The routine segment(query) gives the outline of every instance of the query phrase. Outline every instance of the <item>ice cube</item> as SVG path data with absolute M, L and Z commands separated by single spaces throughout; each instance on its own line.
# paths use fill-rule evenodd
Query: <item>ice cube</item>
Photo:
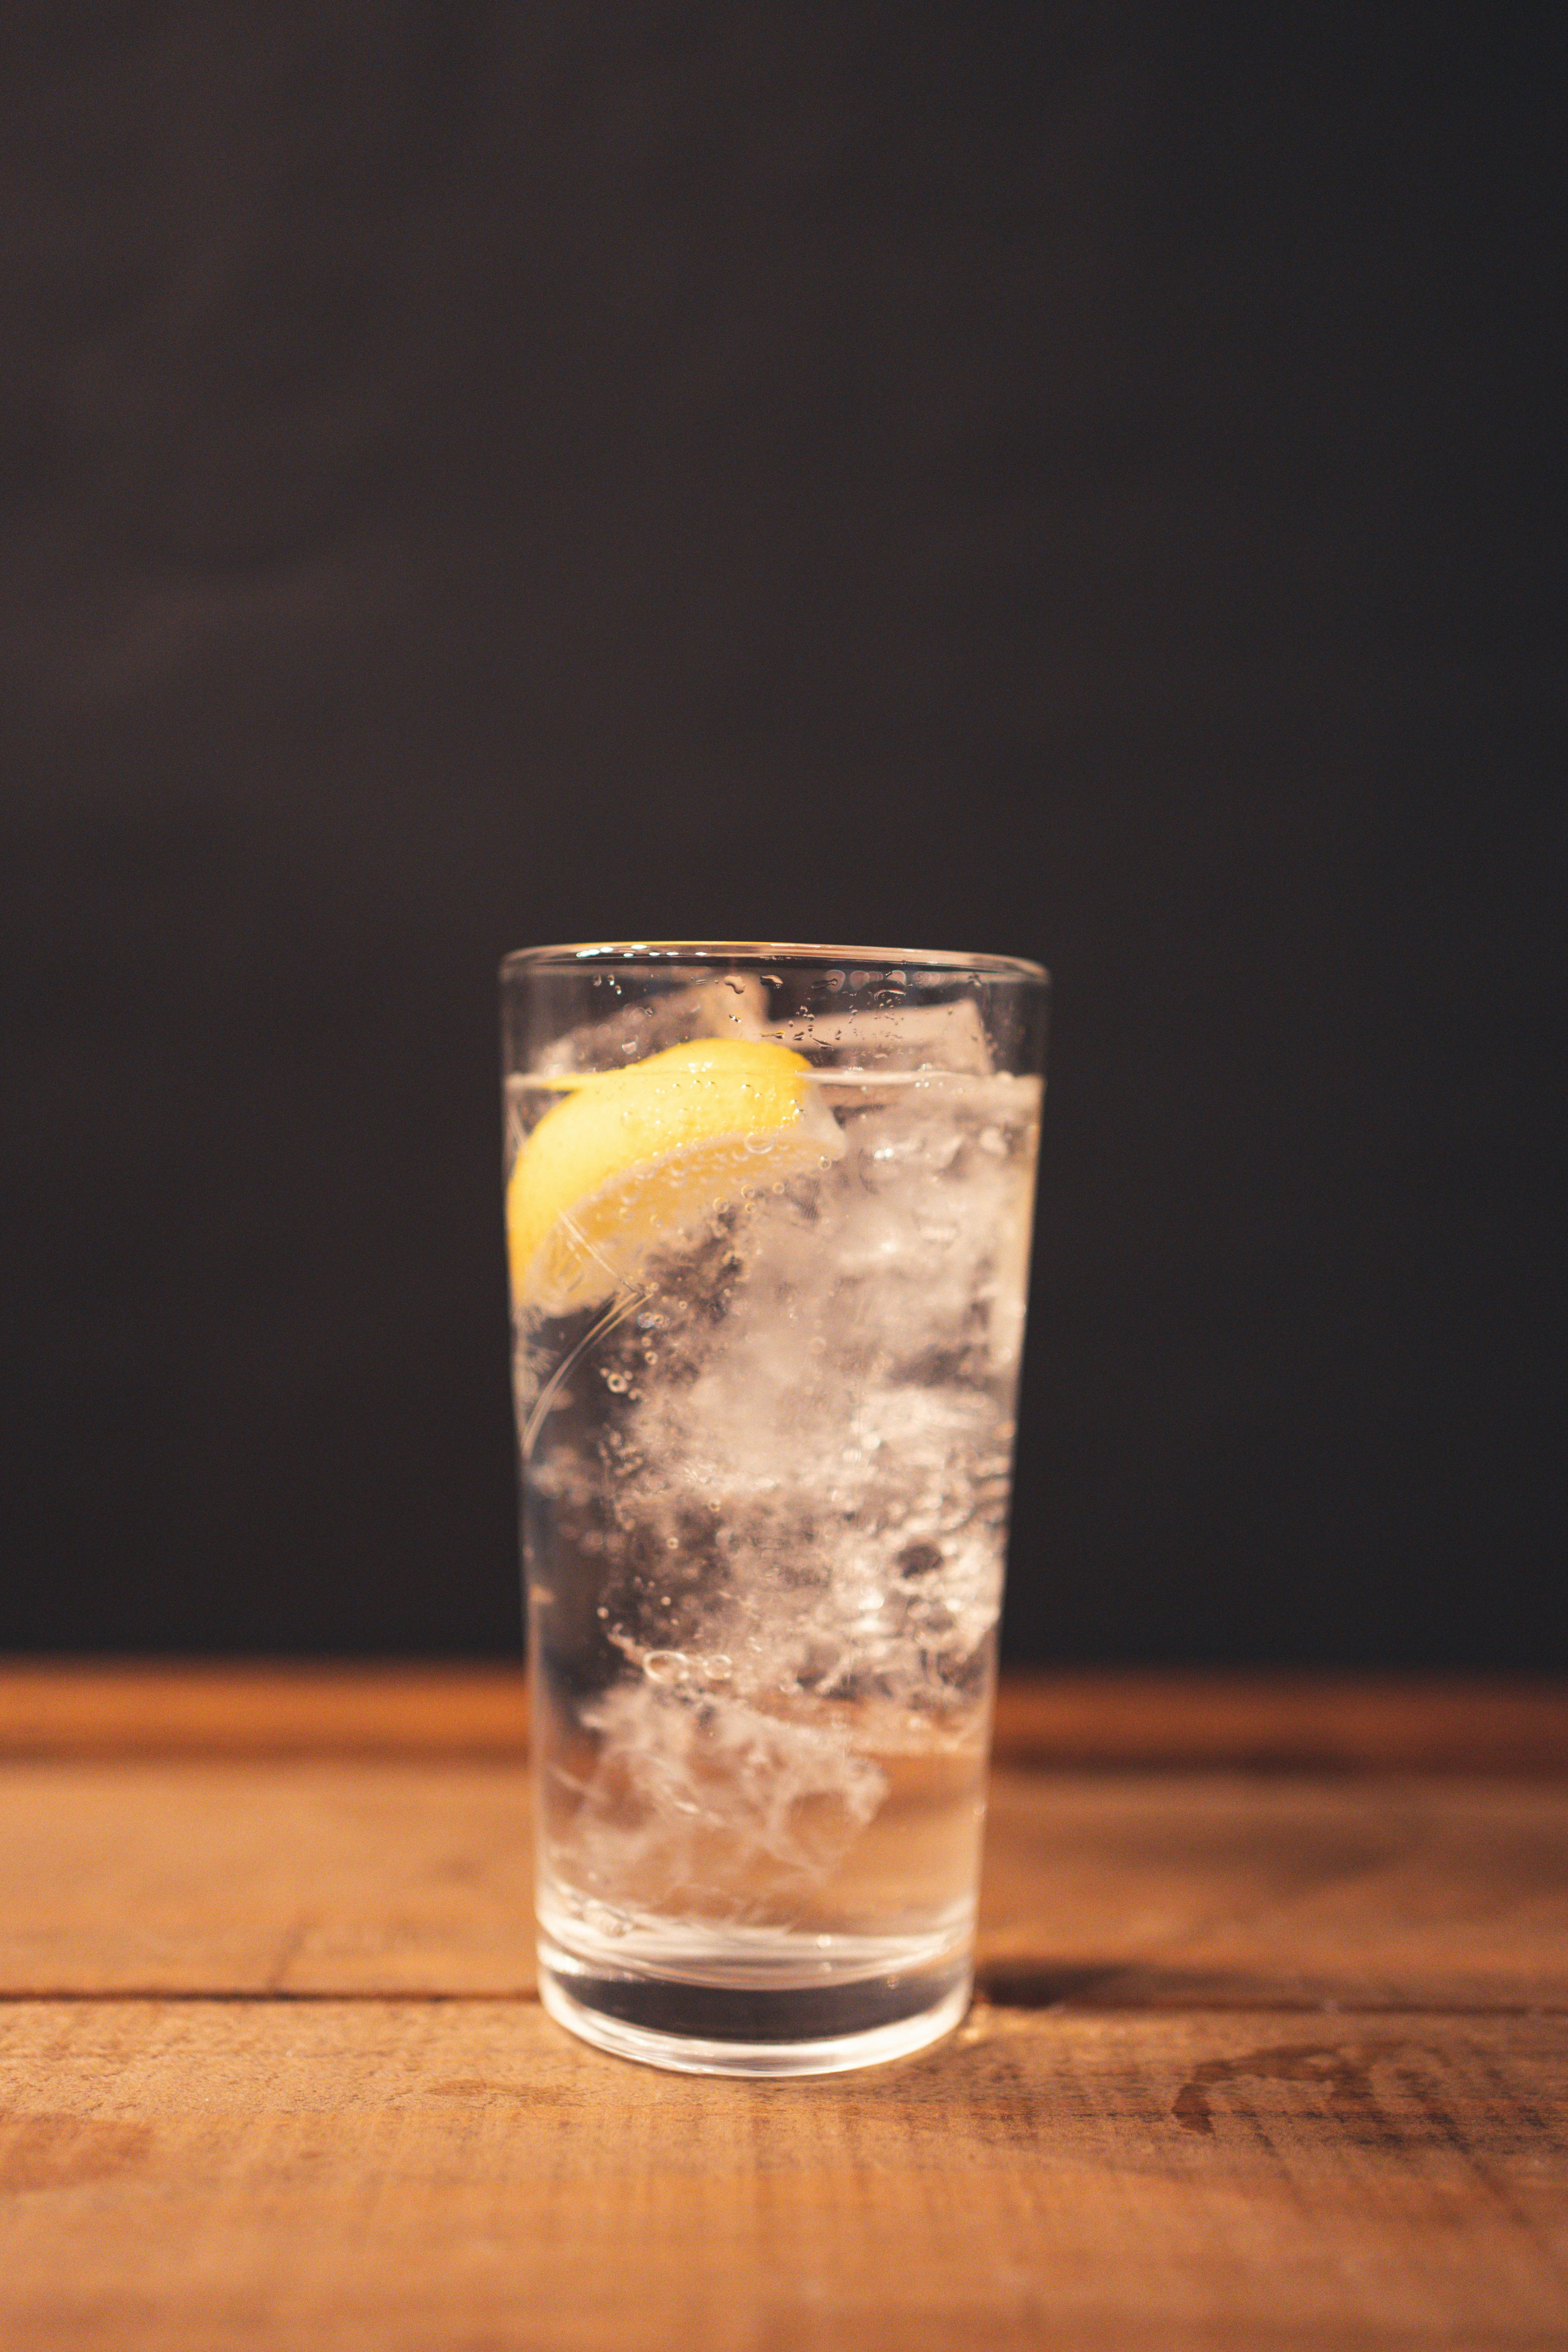
M 764 1028 L 760 1034 L 842 1066 L 906 1070 L 929 1070 L 967 1075 L 990 1076 L 994 1065 L 977 1004 L 966 997 L 945 1004 L 847 1010 L 794 1018 Z
M 639 997 L 638 1002 L 616 1003 L 603 1020 L 583 1024 L 561 1035 L 538 1060 L 536 1076 L 552 1077 L 622 1066 L 673 1045 L 707 1038 L 735 1037 L 752 1039 L 764 1035 L 765 996 L 761 980 L 753 974 L 729 972 L 668 991 L 663 997 Z

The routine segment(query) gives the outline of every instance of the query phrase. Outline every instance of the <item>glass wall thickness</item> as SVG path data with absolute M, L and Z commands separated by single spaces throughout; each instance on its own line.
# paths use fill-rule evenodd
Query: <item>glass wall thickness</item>
M 681 2069 L 763 2074 L 837 2071 L 916 2049 L 958 2021 L 969 1992 L 997 1624 L 1002 1597 L 1042 1084 L 1047 976 L 1020 961 L 858 948 L 638 941 L 525 951 L 502 965 L 508 1221 L 532 1708 L 541 1997 L 556 2018 L 601 2047 Z

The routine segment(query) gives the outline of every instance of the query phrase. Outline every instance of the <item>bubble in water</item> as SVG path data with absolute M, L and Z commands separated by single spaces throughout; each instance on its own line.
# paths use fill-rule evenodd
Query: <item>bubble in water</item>
M 661 1686 L 673 1686 L 686 1678 L 690 1662 L 683 1652 L 673 1650 L 650 1651 L 643 1661 L 643 1672 L 647 1679 Z
M 606 1385 L 612 1392 L 618 1394 L 627 1393 L 631 1383 L 626 1374 L 616 1370 L 607 1370 L 604 1375 Z

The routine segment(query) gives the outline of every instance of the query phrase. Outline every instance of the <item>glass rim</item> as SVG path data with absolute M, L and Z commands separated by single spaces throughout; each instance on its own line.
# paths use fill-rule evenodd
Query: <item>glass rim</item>
M 710 940 L 619 940 L 531 947 L 510 951 L 500 961 L 501 977 L 551 964 L 569 969 L 599 963 L 668 965 L 719 963 L 762 970 L 773 965 L 850 964 L 882 972 L 906 969 L 969 973 L 984 978 L 1048 982 L 1047 968 L 1030 960 L 984 953 L 816 943 Z

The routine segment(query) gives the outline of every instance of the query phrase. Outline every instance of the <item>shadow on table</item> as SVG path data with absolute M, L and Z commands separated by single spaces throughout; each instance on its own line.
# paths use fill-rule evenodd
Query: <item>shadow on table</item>
M 1148 2011 L 1290 2011 L 1322 2013 L 1419 2013 L 1439 2008 L 1444 2013 L 1507 2016 L 1559 2013 L 1566 2007 L 1556 1986 L 1532 1998 L 1510 1987 L 1478 1981 L 1400 1989 L 1337 1978 L 1132 1964 L 1000 1958 L 980 1963 L 975 1975 L 975 1997 L 994 2009 L 1037 2011 L 1060 2008 L 1106 2012 Z

